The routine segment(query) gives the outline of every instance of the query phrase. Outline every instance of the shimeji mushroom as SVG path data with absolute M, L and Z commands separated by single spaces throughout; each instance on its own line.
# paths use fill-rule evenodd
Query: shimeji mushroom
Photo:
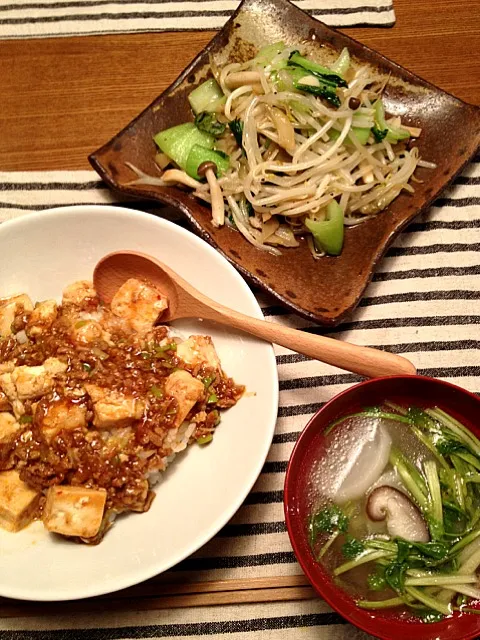
M 217 170 L 217 167 L 215 163 L 211 161 L 207 161 L 199 164 L 197 171 L 198 175 L 202 177 L 206 177 L 210 189 L 212 213 L 212 222 L 214 226 L 219 227 L 224 224 L 225 216 L 225 209 L 223 195 L 215 174 Z
M 372 491 L 368 498 L 366 506 L 366 511 L 369 518 L 374 521 L 382 521 L 386 520 L 386 524 L 388 532 L 392 537 L 399 537 L 411 542 L 428 542 L 430 538 L 426 523 L 421 513 L 415 504 L 402 492 L 390 486 L 381 486 Z

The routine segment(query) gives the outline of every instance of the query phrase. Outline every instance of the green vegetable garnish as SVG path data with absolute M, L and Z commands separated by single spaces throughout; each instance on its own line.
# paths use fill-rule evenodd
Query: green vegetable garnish
M 344 79 L 330 69 L 314 62 L 300 55 L 299 51 L 293 51 L 289 58 L 290 62 L 303 68 L 317 76 L 319 76 L 322 80 L 330 82 L 336 86 L 341 87 L 348 87 L 348 85 Z
M 213 440 L 213 434 L 207 434 L 209 435 L 202 436 L 197 439 L 197 443 L 200 445 L 204 445 L 207 444 Z
M 210 78 L 200 85 L 189 94 L 188 99 L 194 113 L 198 114 L 202 112 L 214 112 L 221 109 L 226 100 L 226 99 L 221 89 L 214 78 Z
M 365 547 L 363 543 L 357 539 L 351 536 L 348 536 L 346 542 L 342 546 L 342 555 L 346 558 L 351 559 L 355 558 L 361 554 L 365 551 Z
M 349 69 L 350 65 L 350 55 L 348 49 L 344 48 L 336 61 L 331 67 L 331 71 L 343 77 Z
M 345 533 L 348 529 L 349 519 L 341 509 L 335 505 L 328 505 L 319 512 L 315 514 L 310 518 L 309 527 L 309 536 L 312 546 L 320 533 L 331 533 L 338 531 Z
M 424 623 L 435 623 L 440 621 L 444 619 L 444 615 L 437 611 L 426 609 L 428 610 L 422 611 L 418 611 L 417 615 L 421 618 Z
M 213 162 L 216 166 L 217 169 L 215 173 L 217 177 L 223 175 L 228 169 L 230 165 L 228 155 L 226 159 L 224 155 L 212 150 L 197 144 L 194 144 L 190 151 L 185 166 L 185 170 L 189 176 L 197 180 L 201 180 L 202 178 L 197 172 L 200 165 L 206 162 Z
M 387 129 L 380 130 L 380 129 L 374 126 L 375 127 L 372 127 L 371 131 L 376 141 L 376 142 L 380 142 L 386 137 L 388 133 Z
M 280 53 L 285 49 L 285 45 L 283 41 L 279 41 L 265 46 L 261 48 L 255 58 L 256 62 L 260 65 L 265 66 L 271 63 L 274 57 Z
M 344 144 L 353 144 L 352 138 L 354 135 L 356 139 L 361 145 L 366 145 L 370 136 L 371 130 L 367 128 L 352 127 L 350 131 L 344 140 Z M 340 131 L 336 129 L 330 129 L 328 133 L 329 137 L 333 140 L 337 140 L 340 135 Z
M 300 91 L 302 91 L 305 93 L 309 93 L 318 97 L 324 98 L 326 100 L 331 104 L 336 107 L 340 107 L 341 102 L 333 89 L 329 87 L 324 85 L 316 86 L 298 83 L 294 86 Z
M 312 234 L 316 246 L 320 250 L 330 255 L 340 255 L 343 246 L 344 232 L 344 214 L 342 208 L 334 199 L 327 205 L 327 219 L 323 221 L 315 221 L 308 218 L 305 219 L 305 225 Z
M 83 365 L 82 366 L 83 370 L 87 372 L 88 373 L 92 372 L 93 368 L 89 363 L 85 362 L 81 364 Z
M 212 135 L 216 138 L 219 138 L 224 132 L 226 128 L 226 124 L 219 121 L 215 113 L 211 113 L 206 111 L 203 111 L 195 117 L 194 123 L 200 130 Z
M 149 392 L 157 398 L 162 399 L 164 396 L 162 389 L 155 385 L 153 385 L 149 390 Z
M 208 404 L 214 403 L 218 401 L 218 396 L 215 394 L 217 393 L 211 393 L 208 398 L 207 401 Z
M 384 574 L 386 583 L 394 590 L 399 593 L 401 593 L 404 591 L 405 581 L 405 574 L 407 569 L 407 565 L 403 562 L 391 562 L 385 569 Z
M 186 123 L 169 128 L 155 135 L 154 139 L 160 150 L 164 153 L 182 169 L 186 171 L 186 166 L 187 160 L 192 149 L 195 145 L 199 145 L 204 148 L 211 149 L 213 148 L 215 140 L 214 136 L 198 129 L 193 123 Z
M 396 127 L 386 122 L 385 117 L 384 105 L 381 99 L 379 99 L 374 103 L 375 119 L 375 128 L 380 132 L 382 132 L 382 140 L 384 136 L 388 142 L 394 143 L 410 138 L 410 134 L 409 131 L 401 127 Z M 384 131 L 388 132 L 383 136 Z M 375 133 L 372 128 L 375 137 Z
M 25 414 L 20 417 L 18 421 L 20 425 L 21 424 L 28 424 L 33 422 L 33 416 L 31 415 L 27 415 Z
M 373 591 L 381 591 L 386 588 L 387 584 L 385 578 L 384 571 L 383 569 L 369 575 L 367 579 L 368 588 Z
M 77 329 L 82 328 L 82 327 L 87 325 L 89 321 L 87 320 L 80 320 L 75 323 L 75 329 Z
M 228 123 L 228 125 L 239 147 L 243 149 L 243 123 L 240 119 L 236 118 Z

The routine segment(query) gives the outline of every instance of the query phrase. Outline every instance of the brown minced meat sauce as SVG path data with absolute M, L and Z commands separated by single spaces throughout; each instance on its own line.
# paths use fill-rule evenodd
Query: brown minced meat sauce
M 15 365 L 41 366 L 48 357 L 57 358 L 69 367 L 56 379 L 54 388 L 42 397 L 24 401 L 25 413 L 20 419 L 23 429 L 7 449 L 0 450 L 0 471 L 16 469 L 25 483 L 44 494 L 50 486 L 63 484 L 94 489 L 103 488 L 108 492 L 102 525 L 96 538 L 81 541 L 89 543 L 98 543 L 109 527 L 114 515 L 130 511 L 143 512 L 148 510 L 154 497 L 148 479 L 150 473 L 164 470 L 173 452 L 171 446 L 165 444 L 168 433 L 174 426 L 177 409 L 176 399 L 166 394 L 164 386 L 167 377 L 176 370 L 183 369 L 202 382 L 205 390 L 203 396 L 192 408 L 184 422 L 196 424 L 189 441 L 209 442 L 220 420 L 220 410 L 233 407 L 245 390 L 221 371 L 204 363 L 192 366 L 179 359 L 176 354 L 177 338 L 170 339 L 166 326 L 155 326 L 145 336 L 122 328 L 122 323 L 111 322 L 108 342 L 101 338 L 87 344 L 77 344 L 72 338 L 71 310 L 69 303 L 58 307 L 57 316 L 52 325 L 40 335 L 21 344 L 16 334 L 23 331 L 31 312 L 23 312 L 15 317 L 11 336 L 0 342 L 0 364 L 14 361 Z M 97 429 L 93 424 L 93 404 L 84 384 L 91 384 L 142 399 L 145 404 L 143 416 L 125 428 Z M 48 409 L 57 403 L 64 402 L 86 406 L 86 426 L 71 430 L 63 429 L 47 442 L 42 429 L 42 421 Z M 80 306 L 75 306 L 74 312 L 112 314 L 96 297 L 84 300 Z M 40 501 L 40 517 L 45 498 Z

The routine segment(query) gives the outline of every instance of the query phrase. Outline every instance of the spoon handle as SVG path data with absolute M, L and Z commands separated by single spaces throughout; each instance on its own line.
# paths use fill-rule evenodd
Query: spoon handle
M 370 378 L 394 375 L 414 375 L 416 371 L 415 367 L 410 361 L 403 357 L 373 348 L 360 346 L 323 336 L 315 335 L 250 317 L 235 311 L 214 303 L 210 319 L 233 327 L 265 340 L 285 347 L 315 359 L 351 372 Z

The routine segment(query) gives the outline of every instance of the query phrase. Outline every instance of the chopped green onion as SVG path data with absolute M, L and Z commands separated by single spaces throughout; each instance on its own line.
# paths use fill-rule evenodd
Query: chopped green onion
M 152 356 L 150 352 L 146 351 L 141 351 L 139 355 L 140 355 L 142 359 L 146 360 L 151 359 Z
M 155 352 L 157 355 L 165 353 L 167 351 L 176 351 L 177 349 L 177 344 L 174 342 L 161 346 L 156 346 L 155 348 Z
M 99 359 L 103 361 L 109 358 L 109 354 L 104 351 L 98 348 L 94 347 L 93 349 L 92 347 L 92 353 L 99 358 Z
M 82 365 L 83 370 L 87 372 L 88 373 L 90 373 L 93 369 L 92 365 L 86 362 L 83 362 Z
M 214 374 L 203 379 L 203 383 L 206 389 L 207 388 L 212 384 L 212 383 L 215 379 L 216 376 Z
M 213 434 L 207 434 L 209 435 L 202 436 L 197 439 L 197 443 L 200 445 L 204 445 L 207 444 L 213 440 Z
M 77 329 L 81 328 L 86 325 L 87 325 L 89 321 L 87 320 L 80 320 L 75 323 L 75 329 Z
M 33 416 L 31 415 L 25 415 L 27 414 L 23 415 L 19 418 L 19 424 L 28 424 L 33 422 Z
M 207 400 L 208 405 L 209 404 L 214 403 L 218 401 L 218 396 L 214 392 L 210 394 Z
M 154 385 L 149 389 L 150 394 L 151 392 L 155 397 L 160 399 L 164 397 L 164 394 L 162 390 L 158 386 Z

